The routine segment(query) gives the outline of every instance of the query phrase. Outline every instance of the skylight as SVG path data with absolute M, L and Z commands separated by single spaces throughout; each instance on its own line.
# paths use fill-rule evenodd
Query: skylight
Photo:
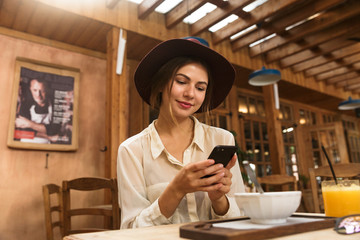
M 184 22 L 190 24 L 192 24 L 204 17 L 207 14 L 213 11 L 217 8 L 216 5 L 210 3 L 206 3 L 201 7 L 190 15 L 186 17 L 183 21 Z
M 126 0 L 132 2 L 133 2 L 137 4 L 139 4 L 144 0 Z
M 248 32 L 253 30 L 257 28 L 257 27 L 255 24 L 251 26 L 231 36 L 230 39 L 233 40 L 247 33 Z
M 315 18 L 319 16 L 321 13 L 316 13 L 318 14 L 315 14 L 309 17 L 308 18 L 298 22 L 285 28 L 286 32 L 287 31 L 306 22 Z
M 236 15 L 233 14 L 231 15 L 209 28 L 209 31 L 214 32 L 215 32 L 220 29 L 224 27 L 230 23 L 238 19 L 239 17 Z
M 168 12 L 178 5 L 179 3 L 183 1 L 184 0 L 166 0 L 156 8 L 155 11 L 160 13 L 164 14 Z
M 252 47 L 261 43 L 276 36 L 276 34 L 274 33 L 270 35 L 268 35 L 268 36 L 257 41 L 250 44 L 249 47 Z
M 269 0 L 257 0 L 248 5 L 243 8 L 243 11 L 247 12 L 251 12 L 253 10 L 257 7 L 263 4 Z

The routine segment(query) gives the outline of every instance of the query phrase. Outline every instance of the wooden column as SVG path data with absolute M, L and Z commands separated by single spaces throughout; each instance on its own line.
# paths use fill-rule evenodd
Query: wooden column
M 120 144 L 122 142 L 129 137 L 128 128 L 129 130 L 129 85 L 128 72 L 126 60 L 127 52 L 125 48 L 125 51 L 123 63 L 122 74 L 120 75 L 116 74 L 117 57 L 120 29 L 114 27 L 108 32 L 107 39 L 107 65 L 106 88 L 106 135 L 105 133 L 107 150 L 106 153 L 105 176 L 113 178 L 117 176 L 116 168 L 117 162 L 117 151 Z M 121 35 L 125 40 L 127 37 L 127 32 L 123 30 Z
M 229 107 L 231 114 L 231 129 L 229 130 L 235 131 L 236 135 L 237 133 L 236 139 L 237 143 L 238 143 L 240 148 L 243 146 L 240 146 L 240 135 L 242 134 L 240 126 L 240 124 L 238 116 L 238 105 L 237 92 L 237 88 L 234 84 L 228 96 Z
M 272 85 L 262 87 L 265 104 L 265 109 L 267 121 L 267 126 L 269 139 L 270 157 L 272 165 L 272 170 L 273 174 L 286 174 L 285 163 L 284 147 L 282 134 L 281 123 L 278 118 L 279 114 L 279 110 L 276 109 L 275 106 L 274 89 Z

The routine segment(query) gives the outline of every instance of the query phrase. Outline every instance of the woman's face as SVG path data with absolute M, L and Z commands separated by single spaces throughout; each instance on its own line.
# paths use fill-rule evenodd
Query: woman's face
M 173 80 L 173 84 L 171 89 L 172 80 L 171 82 L 170 80 L 162 94 L 162 103 L 160 108 L 160 112 L 166 109 L 169 109 L 169 104 L 171 107 L 173 116 L 179 119 L 188 117 L 194 113 L 200 108 L 204 101 L 208 84 L 208 76 L 207 71 L 205 67 L 198 63 L 189 63 L 180 68 L 176 73 Z M 170 88 L 170 91 L 165 90 Z

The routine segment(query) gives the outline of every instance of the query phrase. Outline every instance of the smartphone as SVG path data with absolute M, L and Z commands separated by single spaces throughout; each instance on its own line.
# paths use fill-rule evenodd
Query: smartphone
M 208 158 L 209 159 L 213 159 L 215 160 L 215 164 L 221 163 L 225 168 L 229 162 L 237 151 L 237 147 L 233 145 L 218 145 L 214 147 Z M 205 176 L 201 177 L 204 178 L 212 176 L 213 175 L 207 175 Z

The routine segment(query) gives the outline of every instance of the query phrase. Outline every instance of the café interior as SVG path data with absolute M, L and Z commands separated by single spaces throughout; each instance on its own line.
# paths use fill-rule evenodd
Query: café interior
M 57 228 L 51 238 L 47 230 L 52 229 L 46 208 L 54 198 L 46 198 L 48 194 L 59 192 L 70 198 L 70 180 L 81 178 L 106 178 L 112 192 L 79 194 L 72 201 L 72 207 L 105 205 L 112 217 L 99 220 L 73 219 L 72 225 L 108 226 L 112 229 L 118 228 L 121 214 L 112 197 L 117 194 L 116 169 L 118 146 L 126 139 L 146 128 L 156 117 L 156 112 L 143 102 L 136 90 L 133 79 L 136 66 L 149 50 L 164 40 L 193 36 L 205 38 L 212 48 L 227 58 L 236 70 L 236 80 L 226 100 L 208 116 L 200 114 L 196 116 L 202 122 L 231 131 L 239 148 L 238 159 L 249 161 L 259 181 L 266 176 L 291 176 L 289 187 L 278 179 L 273 179 L 268 191 L 298 190 L 302 192 L 301 202 L 297 212 L 324 214 L 317 173 L 331 161 L 339 177 L 351 177 L 359 179 L 360 169 L 360 9 L 360 0 L 176 0 L 0 0 L 0 70 L 1 130 L 0 151 L 1 155 L 0 174 L 0 240 L 26 239 L 63 239 L 64 233 Z M 32 73 L 46 72 L 62 79 L 70 75 L 72 79 L 71 91 L 71 137 L 58 144 L 22 142 L 14 139 L 15 121 L 21 88 L 20 80 L 24 67 Z M 69 227 L 70 217 L 55 212 L 52 218 L 60 220 L 61 229 Z M 240 167 L 248 192 L 255 191 L 254 184 Z M 152 239 L 150 230 L 136 230 L 143 239 Z M 66 210 L 65 198 L 59 198 L 60 210 Z M 59 89 L 60 102 L 66 99 Z M 179 227 L 175 230 L 178 238 Z M 87 185 L 96 185 L 90 181 Z M 265 235 L 264 239 L 273 235 Z

